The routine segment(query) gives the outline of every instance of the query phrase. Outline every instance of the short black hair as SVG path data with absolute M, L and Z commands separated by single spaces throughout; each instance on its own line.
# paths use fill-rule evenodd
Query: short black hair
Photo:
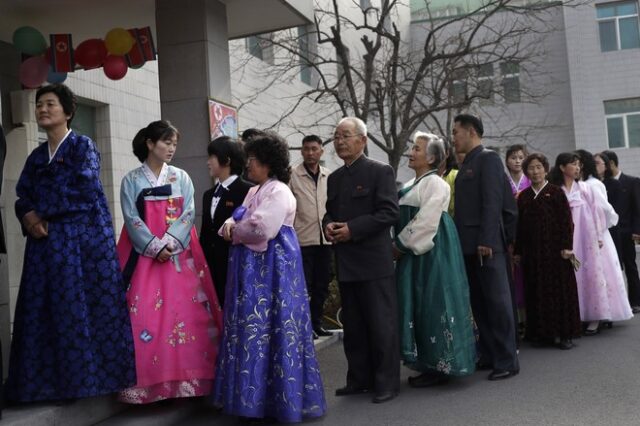
M 575 152 L 567 152 L 559 154 L 556 158 L 555 165 L 548 174 L 547 178 L 549 182 L 558 186 L 564 186 L 564 179 L 562 169 L 561 171 L 560 166 L 565 166 L 574 162 L 578 160 L 579 162 L 580 158 Z
M 245 156 L 240 144 L 235 140 L 228 136 L 221 136 L 210 142 L 207 148 L 208 154 L 210 156 L 216 156 L 220 165 L 227 166 L 230 166 L 230 174 L 241 175 L 243 171 L 245 162 Z
M 52 93 L 57 96 L 65 114 L 71 116 L 67 121 L 67 126 L 69 126 L 74 118 L 77 107 L 77 99 L 75 95 L 68 86 L 61 84 L 51 84 L 38 89 L 35 100 L 37 104 L 39 98 L 46 93 Z
M 582 164 L 581 165 L 582 180 L 587 180 L 591 176 L 598 178 L 596 168 L 595 160 L 592 153 L 582 149 L 575 151 L 579 158 Z
M 533 160 L 538 160 L 543 166 L 544 169 L 548 174 L 550 167 L 547 157 L 540 153 L 534 153 L 527 156 L 522 165 L 524 174 L 528 177 L 527 172 L 528 167 Z
M 291 172 L 289 152 L 289 148 L 287 142 L 279 135 L 275 132 L 271 131 L 265 131 L 259 136 L 249 140 L 244 147 L 247 156 L 253 155 L 261 163 L 269 167 L 269 177 L 275 177 L 280 181 L 287 184 L 290 180 Z
M 602 153 L 598 153 L 594 154 L 594 159 L 595 161 L 595 157 L 600 157 L 603 162 L 605 166 L 604 178 L 613 178 L 613 172 L 610 163 L 610 159 L 603 151 Z
M 147 139 L 151 140 L 154 144 L 159 140 L 166 139 L 175 135 L 179 140 L 180 135 L 178 130 L 168 121 L 164 120 L 159 120 L 150 123 L 148 126 L 138 131 L 132 142 L 133 152 L 139 160 L 140 162 L 144 162 L 148 158 L 149 151 L 146 143 Z
M 458 122 L 463 127 L 467 129 L 472 126 L 480 138 L 483 137 L 484 129 L 482 121 L 479 117 L 469 114 L 458 114 L 454 119 L 454 123 Z
M 522 151 L 525 157 L 525 158 L 529 155 L 527 150 L 525 146 L 521 144 L 516 144 L 509 146 L 507 150 L 505 155 L 505 159 L 507 159 L 514 153 L 519 152 L 517 151 Z
M 614 151 L 608 150 L 606 150 L 601 153 L 605 155 L 606 155 L 611 162 L 612 160 L 616 167 L 618 167 L 619 163 L 618 157 L 616 153 Z
M 318 136 L 314 134 L 312 134 L 305 136 L 302 140 L 302 145 L 309 142 L 316 142 L 322 146 L 323 143 L 321 138 Z
M 264 131 L 254 128 L 251 128 L 244 130 L 241 135 L 241 139 L 243 142 L 247 142 L 252 139 L 258 136 L 263 135 L 264 135 Z

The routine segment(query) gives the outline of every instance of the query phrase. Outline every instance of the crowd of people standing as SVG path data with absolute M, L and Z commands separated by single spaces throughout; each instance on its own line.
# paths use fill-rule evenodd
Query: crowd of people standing
M 560 153 L 552 170 L 546 157 L 518 145 L 508 148 L 505 161 L 482 144 L 483 126 L 480 118 L 462 113 L 453 120 L 452 146 L 435 133 L 415 132 L 408 162 L 416 176 L 398 189 L 392 167 L 366 157 L 367 127 L 363 121 L 349 116 L 338 123 L 332 138 L 336 154 L 345 164 L 333 172 L 322 166 L 323 139 L 311 134 L 302 139 L 302 164 L 291 168 L 288 143 L 276 133 L 251 129 L 240 142 L 224 136 L 209 143 L 207 164 L 214 186 L 204 193 L 200 235 L 195 231 L 195 190 L 187 172 L 170 164 L 179 144 L 180 131 L 165 120 L 152 122 L 132 139 L 133 152 L 142 164 L 123 178 L 120 196 L 124 224 L 117 246 L 108 205 L 99 178 L 100 157 L 92 140 L 69 129 L 75 110 L 75 96 L 66 86 L 54 83 L 36 93 L 36 120 L 47 133 L 47 141 L 30 153 L 17 186 L 16 212 L 27 238 L 19 297 L 17 302 L 6 396 L 12 403 L 51 400 L 63 403 L 78 398 L 117 393 L 121 402 L 143 404 L 174 398 L 203 396 L 226 413 L 245 418 L 270 418 L 283 422 L 296 422 L 326 413 L 325 393 L 313 341 L 332 332 L 323 329 L 323 308 L 334 266 L 341 298 L 345 353 L 348 366 L 345 386 L 335 390 L 337 397 L 371 392 L 373 403 L 385 403 L 399 394 L 401 363 L 417 373 L 409 378 L 410 387 L 434 386 L 487 368 L 489 380 L 503 380 L 519 374 L 518 348 L 521 335 L 533 344 L 571 349 L 578 336 L 597 334 L 603 326 L 630 318 L 640 310 L 640 292 L 634 242 L 640 240 L 640 180 L 620 173 L 614 151 Z M 626 273 L 629 290 L 627 295 L 622 270 Z

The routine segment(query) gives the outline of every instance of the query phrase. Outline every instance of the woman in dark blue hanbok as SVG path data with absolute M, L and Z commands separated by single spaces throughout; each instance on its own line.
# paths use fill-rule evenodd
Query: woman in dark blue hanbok
M 297 203 L 287 184 L 290 176 L 288 147 L 285 141 L 275 133 L 267 132 L 246 143 L 248 179 L 258 184 L 250 189 L 243 203 L 225 223 L 219 233 L 232 244 L 229 260 L 225 299 L 223 337 L 218 356 L 218 366 L 214 387 L 214 402 L 228 414 L 253 418 L 272 418 L 282 422 L 298 422 L 307 417 L 317 417 L 324 414 L 326 407 L 323 388 L 313 342 L 312 326 L 299 244 L 293 226 Z
M 131 327 L 125 299 L 125 288 L 120 272 L 111 217 L 99 177 L 100 158 L 94 143 L 88 137 L 78 135 L 68 128 L 76 109 L 76 97 L 66 86 L 58 84 L 42 87 L 36 94 L 36 118 L 39 126 L 46 130 L 48 141 L 35 149 L 28 157 L 17 186 L 16 214 L 27 238 L 21 282 L 16 307 L 6 393 L 9 400 L 19 402 L 84 398 L 117 392 L 135 383 L 135 365 Z

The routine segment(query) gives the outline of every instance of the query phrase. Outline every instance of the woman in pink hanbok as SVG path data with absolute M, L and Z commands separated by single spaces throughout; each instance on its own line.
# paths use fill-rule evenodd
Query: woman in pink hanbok
M 581 264 L 576 272 L 581 320 L 588 323 L 584 335 L 592 335 L 598 333 L 600 321 L 618 321 L 630 318 L 630 312 L 620 305 L 608 288 L 610 284 L 605 273 L 605 265 L 601 251 L 605 226 L 598 212 L 595 196 L 590 186 L 578 180 L 580 176 L 580 159 L 576 153 L 563 153 L 557 156 L 554 169 L 550 174 L 549 181 L 562 187 L 568 199 L 574 224 L 573 251 Z
M 581 178 L 592 190 L 598 216 L 601 226 L 601 233 L 600 238 L 603 243 L 600 252 L 607 284 L 607 293 L 612 307 L 612 311 L 620 313 L 618 320 L 630 319 L 633 315 L 629 302 L 621 267 L 616 248 L 609 229 L 617 224 L 620 218 L 608 200 L 606 186 L 598 179 L 594 156 L 586 150 L 576 150 L 581 162 Z
M 213 382 L 222 318 L 212 280 L 194 226 L 195 217 L 192 182 L 185 171 L 168 165 L 176 150 L 179 132 L 167 121 L 156 121 L 139 131 L 133 141 L 133 152 L 143 164 L 126 175 L 121 184 L 121 202 L 125 224 L 117 248 L 123 274 L 128 285 L 127 297 L 135 346 L 137 384 L 121 392 L 120 401 L 142 404 L 170 398 L 189 397 L 209 394 Z
M 513 195 L 517 199 L 520 193 L 531 186 L 531 182 L 524 172 L 523 165 L 525 159 L 528 153 L 524 145 L 517 144 L 509 147 L 506 152 L 505 159 L 507 171 L 507 175 Z M 518 318 L 520 333 L 524 332 L 525 314 L 525 296 L 523 272 L 521 266 L 513 264 L 513 274 L 515 294 L 515 301 L 518 313 Z

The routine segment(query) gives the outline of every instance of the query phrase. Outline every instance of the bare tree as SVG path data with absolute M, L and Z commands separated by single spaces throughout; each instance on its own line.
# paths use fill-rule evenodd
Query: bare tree
M 408 5 L 399 0 L 381 0 L 376 8 L 364 1 L 316 0 L 315 23 L 308 30 L 283 31 L 269 36 L 268 41 L 274 48 L 274 64 L 264 69 L 263 85 L 256 95 L 274 85 L 297 77 L 303 68 L 310 74 L 311 84 L 302 92 L 292 96 L 288 107 L 272 125 L 277 125 L 288 119 L 303 103 L 311 101 L 319 109 L 318 122 L 332 116 L 357 116 L 371 126 L 370 140 L 388 156 L 389 163 L 397 170 L 400 160 L 406 151 L 411 135 L 421 126 L 438 131 L 445 136 L 449 135 L 453 114 L 471 108 L 483 112 L 483 116 L 503 113 L 509 102 L 536 103 L 549 94 L 551 85 L 543 83 L 545 57 L 544 38 L 555 30 L 552 18 L 569 3 L 529 0 L 485 0 L 468 9 L 453 6 L 433 11 L 428 0 L 424 0 L 420 21 L 404 27 L 404 32 L 398 27 L 399 14 L 408 14 Z M 502 134 L 493 136 L 524 138 L 531 127 L 514 125 Z M 520 85 L 520 77 L 535 74 L 536 85 Z

